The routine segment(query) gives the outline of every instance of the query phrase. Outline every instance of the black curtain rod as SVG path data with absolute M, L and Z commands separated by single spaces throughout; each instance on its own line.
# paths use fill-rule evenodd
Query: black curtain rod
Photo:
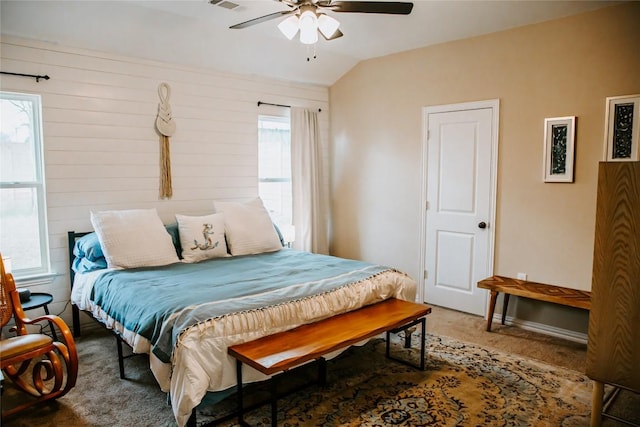
M 258 107 L 262 105 L 268 105 L 286 108 L 291 108 L 291 106 L 290 105 L 278 104 L 265 102 L 259 101 L 257 103 Z M 321 112 L 322 111 L 319 107 L 317 112 Z
M 37 79 L 36 80 L 37 83 L 41 79 L 48 80 L 51 78 L 47 75 L 36 75 L 28 74 L 16 73 L 0 71 L 0 74 L 12 75 L 17 76 L 28 77 Z

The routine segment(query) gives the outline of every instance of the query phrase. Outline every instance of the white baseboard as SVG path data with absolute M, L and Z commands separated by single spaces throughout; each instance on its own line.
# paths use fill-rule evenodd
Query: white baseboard
M 516 326 L 523 329 L 548 335 L 587 345 L 588 335 L 583 333 L 578 332 L 547 325 L 536 322 L 528 321 L 515 318 L 511 316 L 506 316 L 505 324 L 508 325 Z M 499 324 L 502 319 L 502 314 L 494 314 L 493 318 L 493 322 Z

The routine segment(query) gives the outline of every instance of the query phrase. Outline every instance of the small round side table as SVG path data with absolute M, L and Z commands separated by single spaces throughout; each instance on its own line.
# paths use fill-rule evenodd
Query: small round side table
M 46 293 L 31 293 L 29 300 L 21 303 L 22 309 L 25 310 L 30 310 L 42 307 L 46 315 L 50 314 L 48 309 L 48 305 L 53 301 L 53 295 Z M 52 322 L 49 322 L 49 325 L 53 339 L 57 341 L 57 336 Z

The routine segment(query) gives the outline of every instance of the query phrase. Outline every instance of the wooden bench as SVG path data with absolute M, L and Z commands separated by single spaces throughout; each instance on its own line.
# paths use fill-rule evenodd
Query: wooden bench
M 504 292 L 504 300 L 501 323 L 504 325 L 510 295 L 514 295 L 542 301 L 550 302 L 583 309 L 590 310 L 591 306 L 591 292 L 573 289 L 552 285 L 515 279 L 501 276 L 492 276 L 477 283 L 478 288 L 488 289 L 490 292 L 490 304 L 486 330 L 490 332 L 494 313 L 497 297 L 500 292 Z
M 284 372 L 314 359 L 319 362 L 319 375 L 324 383 L 326 376 L 326 363 L 323 356 L 385 332 L 387 336 L 386 353 L 387 357 L 404 363 L 408 362 L 390 357 L 390 333 L 395 333 L 419 324 L 422 328 L 420 369 L 424 370 L 425 346 L 425 316 L 431 312 L 431 307 L 425 305 L 392 298 L 363 308 L 295 328 L 249 342 L 228 347 L 228 353 L 236 359 L 237 377 L 238 419 L 240 425 L 247 425 L 243 419 L 244 407 L 242 389 L 242 364 L 244 363 L 261 372 L 268 375 Z M 272 426 L 277 426 L 277 408 L 276 377 L 271 378 L 271 406 Z

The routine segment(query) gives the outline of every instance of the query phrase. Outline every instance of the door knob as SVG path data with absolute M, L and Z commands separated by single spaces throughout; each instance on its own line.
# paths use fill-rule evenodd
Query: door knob
M 487 226 L 486 222 L 483 221 L 479 223 L 478 226 L 481 229 L 485 229 Z

